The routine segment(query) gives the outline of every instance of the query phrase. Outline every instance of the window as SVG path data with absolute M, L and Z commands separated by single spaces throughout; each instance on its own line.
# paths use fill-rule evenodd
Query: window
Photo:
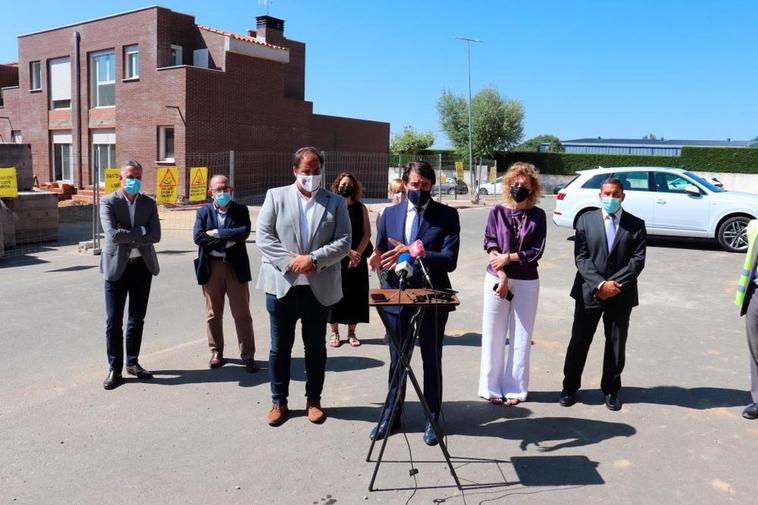
M 193 66 L 198 67 L 209 68 L 209 51 L 206 47 L 202 49 L 198 49 L 193 52 Z
M 607 173 L 602 174 L 598 174 L 592 177 L 586 182 L 582 186 L 583 189 L 598 189 L 599 191 L 601 185 L 604 180 L 613 174 Z
M 108 51 L 92 54 L 90 58 L 91 92 L 91 104 L 95 107 L 102 107 L 115 106 L 115 53 L 112 51 Z
M 174 127 L 162 126 L 159 129 L 159 161 L 174 162 L 175 158 L 174 141 Z
M 140 72 L 140 57 L 138 45 L 132 45 L 124 47 L 124 62 L 125 66 L 124 79 L 134 79 L 139 78 Z
M 72 153 L 72 136 L 70 132 L 57 132 L 53 134 L 53 176 L 55 181 L 73 182 L 72 171 L 73 160 Z
M 116 156 L 116 143 L 115 130 L 95 130 L 92 134 L 92 164 L 93 184 L 95 179 L 94 177 L 95 173 L 99 184 L 104 184 L 105 180 L 105 169 L 117 167 Z
M 30 90 L 41 90 L 41 61 L 31 61 L 30 64 Z
M 11 133 L 11 142 L 14 143 L 23 143 L 22 136 L 22 132 L 19 130 L 13 130 Z
M 49 93 L 50 103 L 50 109 L 69 109 L 71 106 L 71 68 L 69 56 L 61 58 L 48 60 Z
M 686 193 L 684 188 L 689 185 L 693 185 L 692 182 L 678 175 L 671 173 L 655 172 L 655 179 L 656 191 L 660 192 L 675 193 Z
M 638 172 L 624 172 L 615 174 L 615 177 L 621 181 L 625 192 L 632 191 L 649 191 L 649 176 L 647 171 L 642 171 Z
M 170 57 L 169 66 L 177 66 L 183 64 L 183 50 L 182 46 L 172 44 L 170 51 Z

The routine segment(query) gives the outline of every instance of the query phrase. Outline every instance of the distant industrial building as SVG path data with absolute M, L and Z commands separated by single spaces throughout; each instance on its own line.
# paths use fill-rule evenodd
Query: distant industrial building
M 727 139 L 722 141 L 718 140 L 668 140 L 663 138 L 657 139 L 623 139 L 613 138 L 609 139 L 598 137 L 561 141 L 566 153 L 616 154 L 635 155 L 646 155 L 679 156 L 681 152 L 681 148 L 685 146 L 710 147 L 758 147 L 758 142 L 754 141 L 735 140 Z M 538 149 L 542 152 L 549 152 L 549 143 L 542 143 Z

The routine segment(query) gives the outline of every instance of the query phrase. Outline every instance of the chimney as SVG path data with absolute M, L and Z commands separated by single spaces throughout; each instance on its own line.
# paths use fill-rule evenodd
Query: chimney
M 256 17 L 257 25 L 256 35 L 257 39 L 270 44 L 281 45 L 284 41 L 284 20 L 283 20 L 266 15 Z

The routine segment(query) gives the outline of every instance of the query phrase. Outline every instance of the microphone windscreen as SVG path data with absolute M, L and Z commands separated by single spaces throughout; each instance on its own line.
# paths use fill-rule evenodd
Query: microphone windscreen
M 406 252 L 404 252 L 399 255 L 397 262 L 399 264 L 405 262 L 412 264 L 414 261 L 414 257 L 410 254 Z

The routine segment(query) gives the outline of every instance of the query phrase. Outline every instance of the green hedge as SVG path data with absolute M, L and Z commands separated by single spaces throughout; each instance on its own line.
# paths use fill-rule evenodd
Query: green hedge
M 682 152 L 680 157 L 682 166 L 694 171 L 740 173 L 758 173 L 758 148 L 736 148 L 728 147 L 722 148 L 692 147 L 686 146 L 682 148 Z
M 573 175 L 576 171 L 599 167 L 636 166 L 665 166 L 686 168 L 695 171 L 743 173 L 758 173 L 758 148 L 735 148 L 683 147 L 681 156 L 658 156 L 570 153 L 512 152 L 503 152 L 496 155 L 499 170 L 503 171 L 514 162 L 521 161 L 532 163 L 544 174 Z

